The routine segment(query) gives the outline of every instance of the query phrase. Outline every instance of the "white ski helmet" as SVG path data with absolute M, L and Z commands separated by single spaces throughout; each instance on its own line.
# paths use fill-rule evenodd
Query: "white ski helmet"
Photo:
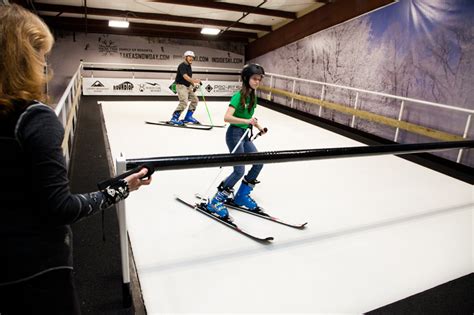
M 194 52 L 189 50 L 185 52 L 183 56 L 185 57 L 190 56 L 192 56 L 194 59 L 195 55 Z

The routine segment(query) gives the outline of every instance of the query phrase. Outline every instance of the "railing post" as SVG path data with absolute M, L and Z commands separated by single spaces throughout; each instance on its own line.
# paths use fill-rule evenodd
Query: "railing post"
M 79 72 L 75 77 L 75 82 L 74 80 L 75 87 L 75 91 L 77 91 L 77 93 L 81 94 L 82 92 L 82 76 Z
M 402 121 L 401 120 L 403 116 L 404 106 L 404 101 L 402 100 L 400 109 L 398 117 L 398 121 Z M 399 131 L 399 127 L 397 127 L 396 130 L 394 140 L 394 142 L 397 142 L 398 141 Z
M 61 114 L 61 118 L 60 119 L 64 127 L 66 127 L 67 121 L 67 109 L 65 105 L 63 105 L 63 107 L 60 114 Z M 65 101 L 66 103 L 66 100 Z
M 359 94 L 360 93 L 356 92 L 356 96 L 354 105 L 354 109 L 356 110 L 358 105 L 358 98 Z M 352 116 L 351 128 L 354 128 L 355 122 L 355 115 Z
M 130 281 L 129 258 L 127 230 L 126 215 L 126 206 L 125 199 L 116 204 L 117 214 L 119 226 L 120 246 L 121 253 L 122 273 L 122 281 L 123 307 L 130 307 L 132 301 L 131 294 Z M 122 174 L 126 171 L 126 159 L 122 156 L 116 159 L 116 176 Z
M 71 108 L 73 101 L 73 94 L 72 96 L 73 91 L 71 90 L 68 95 L 66 103 L 67 106 L 65 108 L 67 112 L 67 113 L 66 117 L 69 117 L 69 113 L 71 112 Z
M 321 97 L 321 101 L 324 101 L 325 93 L 325 85 L 322 85 Z M 322 113 L 322 105 L 320 105 L 318 116 L 321 117 Z
M 295 90 L 296 80 L 293 80 L 292 90 L 292 94 L 296 93 L 295 92 Z M 295 97 L 291 97 L 290 107 L 293 108 L 294 98 Z
M 273 75 L 270 75 L 270 88 L 273 88 Z M 271 101 L 272 95 L 271 89 L 268 95 L 268 100 Z
M 471 113 L 468 117 L 465 128 L 463 136 L 464 139 L 468 138 L 467 137 L 469 130 L 472 116 Z M 460 149 L 458 155 L 457 159 L 457 163 L 461 163 L 461 161 L 463 153 L 463 149 Z
M 63 151 L 64 161 L 65 159 L 66 168 L 69 169 L 70 159 L 70 151 L 68 145 Z
M 74 82 L 71 86 L 71 91 L 72 89 L 73 98 L 76 94 L 77 90 L 77 83 L 76 85 L 77 80 L 77 76 L 76 76 L 73 78 Z

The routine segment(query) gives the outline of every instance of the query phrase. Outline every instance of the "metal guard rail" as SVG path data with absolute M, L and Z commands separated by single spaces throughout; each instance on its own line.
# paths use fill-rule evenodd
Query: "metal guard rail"
M 316 101 L 308 101 L 311 103 L 315 103 L 317 101 L 324 102 L 327 87 L 339 88 L 340 89 L 352 91 L 356 93 L 355 101 L 353 105 L 354 112 L 347 113 L 347 109 L 343 111 L 347 114 L 352 114 L 352 120 L 350 126 L 354 129 L 356 117 L 361 115 L 356 115 L 356 113 L 362 114 L 362 111 L 358 110 L 359 105 L 358 103 L 359 93 L 374 95 L 401 101 L 398 117 L 398 120 L 401 125 L 405 107 L 405 102 L 410 102 L 418 105 L 436 107 L 464 113 L 468 115 L 464 129 L 463 136 L 458 136 L 466 140 L 470 128 L 472 115 L 474 114 L 474 110 L 443 104 L 436 103 L 405 97 L 398 96 L 385 93 L 371 91 L 324 82 L 293 77 L 271 73 L 266 74 L 270 77 L 270 85 L 266 92 L 270 100 L 273 92 L 286 96 L 291 100 L 290 107 L 292 107 L 295 99 L 298 99 L 305 102 L 313 98 L 295 94 L 296 82 L 305 82 L 322 86 L 320 100 L 314 99 Z M 278 90 L 274 88 L 274 79 L 281 79 L 293 81 L 293 83 L 291 92 L 281 91 L 281 90 L 277 93 Z M 390 125 L 396 128 L 393 141 L 398 142 L 400 126 L 394 126 L 394 119 L 390 119 Z M 456 161 L 457 163 L 461 163 L 463 153 L 463 149 L 460 149 Z M 408 128 L 403 128 L 412 132 L 414 131 L 409 129 L 415 125 L 407 122 L 403 122 Z M 321 118 L 323 105 L 319 103 L 319 115 Z M 440 140 L 449 141 L 456 140 L 451 137 L 442 139 L 436 137 Z M 266 90 L 262 86 L 259 90 Z M 333 108 L 333 110 L 339 111 L 339 109 Z M 363 119 L 367 119 L 367 117 L 360 117 Z M 387 118 L 382 120 L 387 121 Z M 380 121 L 375 122 L 384 123 Z

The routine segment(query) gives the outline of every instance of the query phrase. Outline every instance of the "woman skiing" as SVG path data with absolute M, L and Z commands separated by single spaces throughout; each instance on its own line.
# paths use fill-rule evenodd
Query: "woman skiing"
M 230 123 L 226 133 L 226 143 L 230 152 L 241 153 L 253 153 L 258 151 L 251 141 L 248 133 L 237 148 L 235 147 L 246 132 L 247 128 L 256 127 L 262 135 L 267 131 L 259 125 L 257 118 L 253 117 L 257 102 L 256 91 L 265 73 L 263 67 L 257 64 L 249 64 L 244 66 L 241 73 L 242 83 L 242 88 L 232 96 L 228 109 L 224 117 L 224 121 Z M 253 165 L 244 178 L 245 166 L 234 166 L 233 172 L 217 187 L 218 191 L 210 201 L 206 205 L 207 210 L 223 219 L 229 219 L 228 210 L 224 204 L 226 201 L 237 206 L 244 207 L 252 211 L 259 211 L 260 209 L 257 204 L 250 196 L 251 191 L 258 182 L 257 178 L 263 166 L 260 164 Z M 231 197 L 235 184 L 243 177 L 244 177 L 238 191 L 232 200 Z

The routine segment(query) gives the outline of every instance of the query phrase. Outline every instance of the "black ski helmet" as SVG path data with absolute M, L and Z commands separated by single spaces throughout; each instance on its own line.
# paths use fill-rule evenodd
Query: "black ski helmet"
M 241 75 L 242 80 L 247 87 L 251 87 L 249 85 L 249 81 L 251 76 L 256 74 L 264 76 L 265 74 L 263 67 L 258 64 L 254 63 L 250 64 L 248 64 L 244 66 L 242 70 Z

